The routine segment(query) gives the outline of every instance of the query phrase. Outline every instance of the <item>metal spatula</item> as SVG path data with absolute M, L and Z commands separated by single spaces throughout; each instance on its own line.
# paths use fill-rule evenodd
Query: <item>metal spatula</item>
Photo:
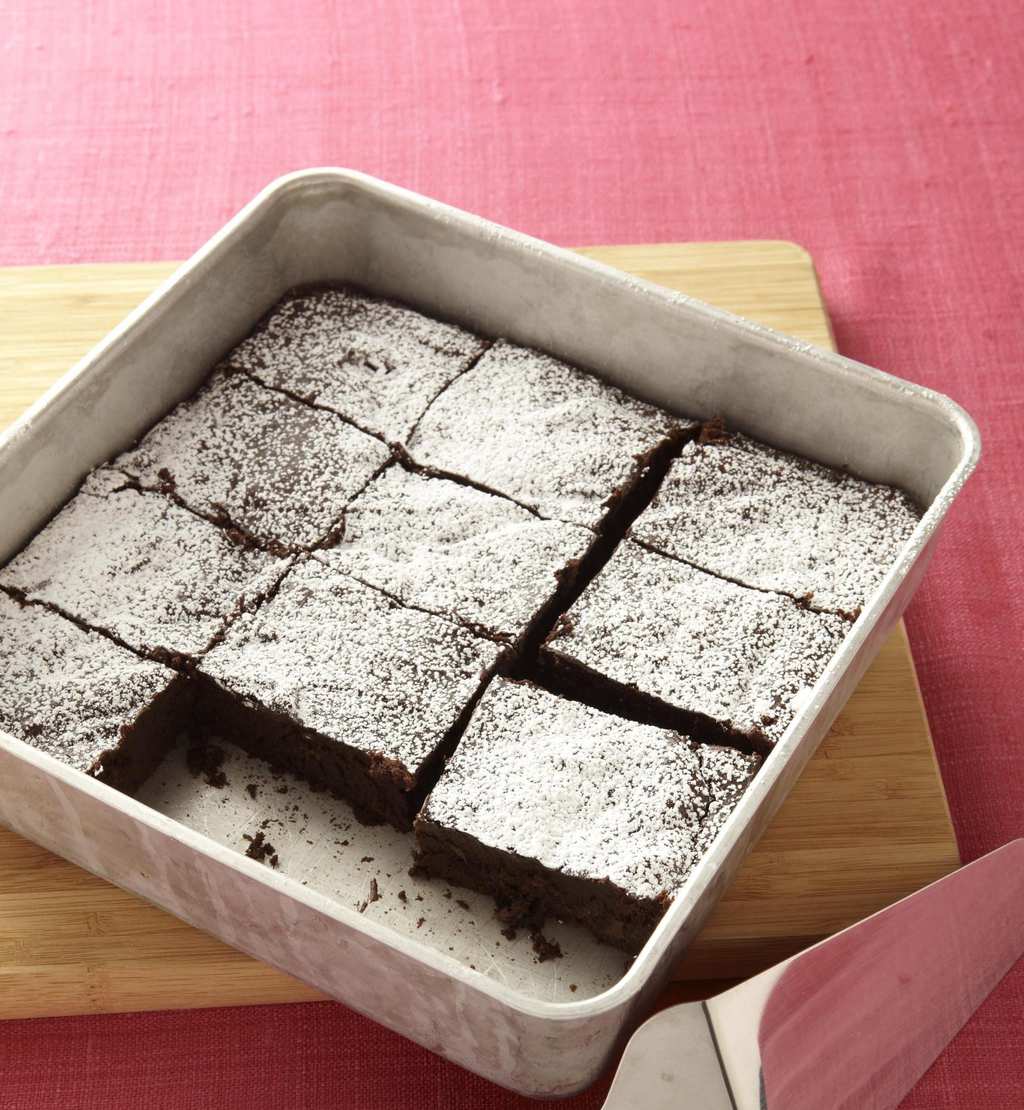
M 1011 843 L 791 959 L 706 1002 L 677 1005 L 654 1016 L 637 1030 L 628 1044 L 603 1109 L 608 1110 L 889 1110 L 898 1104 L 1024 951 L 1024 838 Z

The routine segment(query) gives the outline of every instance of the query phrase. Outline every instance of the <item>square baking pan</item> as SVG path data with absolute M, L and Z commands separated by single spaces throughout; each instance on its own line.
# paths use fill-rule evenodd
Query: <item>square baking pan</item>
M 297 796 L 265 790 L 258 805 L 234 789 L 213 798 L 182 770 L 179 751 L 136 799 L 125 796 L 0 732 L 0 820 L 19 833 L 497 1083 L 531 1096 L 565 1096 L 590 1084 L 647 1011 L 678 960 L 824 735 L 921 580 L 944 516 L 979 457 L 978 432 L 969 417 L 947 398 L 578 256 L 356 172 L 325 168 L 285 176 L 266 188 L 0 438 L 0 565 L 16 552 L 74 492 L 87 471 L 126 447 L 187 394 L 288 288 L 312 283 L 350 282 L 491 335 L 549 350 L 650 401 L 692 417 L 722 416 L 730 427 L 868 479 L 902 486 L 926 509 L 920 523 L 730 819 L 636 959 L 628 961 L 567 926 L 556 927 L 564 959 L 538 964 L 526 941 L 504 943 L 487 899 L 408 878 L 409 839 L 338 818 L 338 804 L 292 784 Z M 272 818 L 280 872 L 243 856 L 239 838 L 261 816 Z M 254 772 L 236 752 L 231 781 Z M 365 893 L 372 878 L 383 896 L 370 906 Z M 291 806 L 302 811 L 302 826 L 284 820 Z

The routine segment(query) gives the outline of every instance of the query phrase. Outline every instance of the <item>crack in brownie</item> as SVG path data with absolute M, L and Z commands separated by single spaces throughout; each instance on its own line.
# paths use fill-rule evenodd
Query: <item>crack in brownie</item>
M 538 927 L 546 917 L 578 921 L 601 940 L 635 953 L 639 950 L 731 812 L 761 760 L 733 749 L 697 744 L 684 735 L 612 716 L 581 703 L 562 699 L 531 684 L 497 679 L 483 696 L 456 751 L 416 820 L 416 862 L 426 873 L 495 896 L 501 916 L 511 924 Z
M 287 564 L 265 552 L 233 542 L 229 533 L 156 493 L 139 491 L 118 471 L 105 466 L 91 473 L 77 494 L 1 573 L 0 584 L 30 601 L 48 605 L 75 620 L 107 634 L 146 656 L 167 659 L 198 656 L 213 643 L 248 589 L 263 589 L 263 577 L 283 574 Z
M 593 375 L 540 352 L 499 340 L 431 404 L 409 441 L 409 454 L 417 465 L 467 477 L 547 517 L 595 529 L 622 504 L 652 493 L 669 460 L 698 425 L 638 400 Z
M 0 592 L 0 728 L 33 747 L 120 790 L 132 793 L 150 775 L 185 722 L 188 708 L 187 684 L 172 670 L 159 663 L 143 659 L 98 633 L 86 631 L 47 608 L 25 604 Z
M 404 443 L 431 400 L 485 351 L 488 342 L 458 326 L 435 320 L 403 305 L 346 287 L 314 289 L 288 294 L 272 309 L 257 329 L 227 356 L 227 362 L 267 385 L 283 390 L 301 399 L 333 410 L 359 427 L 390 442 Z
M 789 598 L 740 587 L 626 540 L 551 633 L 544 649 L 540 670 L 561 690 L 641 719 L 764 751 L 780 738 L 832 656 L 850 625 L 841 617 L 809 611 Z
M 198 665 L 198 711 L 240 747 L 334 792 L 351 803 L 362 820 L 386 822 L 406 830 L 458 739 L 468 714 L 499 660 L 502 648 L 449 621 L 409 608 L 310 557 L 299 562 L 260 608 L 243 613 Z
M 344 536 L 337 546 L 315 554 L 328 565 L 392 594 L 399 600 L 473 626 L 489 636 L 518 646 L 541 637 L 570 599 L 570 592 L 596 541 L 593 532 L 572 524 L 541 519 L 510 501 L 444 479 L 420 475 L 395 466 L 382 473 L 346 510 Z
M 920 513 L 906 494 L 890 486 L 872 483 L 762 444 L 739 434 L 720 434 L 686 444 L 648 507 L 631 526 L 634 539 L 740 584 L 787 594 L 816 608 L 855 617 L 891 567 L 919 521 Z
M 193 511 L 238 530 L 262 546 L 277 551 L 299 551 L 327 540 L 338 525 L 345 506 L 388 462 L 392 453 L 380 442 L 327 411 L 311 407 L 261 385 L 246 376 L 218 371 L 199 392 L 179 405 L 130 450 L 117 457 L 112 464 L 145 488 L 165 492 Z

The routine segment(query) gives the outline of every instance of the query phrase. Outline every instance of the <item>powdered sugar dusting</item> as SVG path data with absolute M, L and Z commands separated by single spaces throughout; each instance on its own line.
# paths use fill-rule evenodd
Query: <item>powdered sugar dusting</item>
M 0 574 L 0 584 L 17 589 L 33 600 L 49 603 L 93 627 L 106 630 L 142 653 L 162 650 L 198 655 L 208 646 L 251 578 L 278 562 L 264 552 L 243 548 L 231 542 L 224 531 L 159 495 L 126 488 L 123 473 L 103 467 L 88 477 L 77 495 Z
M 699 834 L 697 843 L 701 853 L 706 851 L 719 833 L 763 761 L 760 756 L 741 752 L 735 749 L 713 745 L 699 745 L 696 750 L 700 763 L 702 776 L 709 795 L 708 813 Z
M 98 633 L 83 631 L 69 621 L 40 606 L 22 605 L 0 592 L 0 729 L 82 771 L 91 772 L 104 754 L 118 746 L 121 726 L 129 725 L 175 678 L 174 672 L 157 663 L 144 660 Z
M 477 707 L 464 738 L 426 804 L 422 818 L 472 836 L 485 845 L 537 860 L 546 867 L 592 880 L 607 879 L 635 897 L 649 899 L 678 890 L 698 860 L 706 826 L 734 804 L 757 763 L 748 758 L 745 767 L 730 754 L 722 765 L 712 792 L 701 765 L 719 766 L 718 749 L 702 750 L 678 734 L 614 717 L 582 704 L 560 698 L 533 686 L 496 679 Z M 720 787 L 728 779 L 732 790 Z
M 391 441 L 403 442 L 434 396 L 471 364 L 487 344 L 484 340 L 461 328 L 429 318 L 405 306 L 347 289 L 336 288 L 286 296 L 254 334 L 242 342 L 228 357 L 229 364 L 245 370 L 263 382 L 335 410 L 364 428 Z
M 207 515 L 222 516 L 260 541 L 294 547 L 308 546 L 323 538 L 337 522 L 345 505 L 387 461 L 391 453 L 382 443 L 328 412 L 305 405 L 242 376 L 218 372 L 198 394 L 184 402 L 154 427 L 136 448 L 119 456 L 113 463 L 148 488 L 170 489 L 190 508 Z
M 674 706 L 705 715 L 746 734 L 778 740 L 792 719 L 794 699 L 818 679 L 850 625 L 840 617 L 805 610 L 788 598 L 739 587 L 664 556 L 653 554 L 627 539 L 570 610 L 565 626 L 551 643 L 551 648 L 618 682 L 629 684 Z
M 571 560 L 581 558 L 593 541 L 593 533 L 572 524 L 541 519 L 509 501 L 448 480 L 425 477 L 394 466 L 374 481 L 346 512 L 344 539 L 338 546 L 317 554 L 328 564 L 390 592 L 405 602 L 482 626 L 492 633 L 517 637 L 557 588 L 557 575 Z
M 546 516 L 594 528 L 604 514 L 604 502 L 630 479 L 636 458 L 691 424 L 633 398 L 600 379 L 542 353 L 499 341 L 466 373 L 452 384 L 429 408 L 410 441 L 410 454 L 422 464 L 465 476 L 502 493 Z
M 861 609 L 915 528 L 921 514 L 905 494 L 889 486 L 868 483 L 844 473 L 777 450 L 738 434 L 720 443 L 688 444 L 672 467 L 654 501 L 633 525 L 633 536 L 717 574 L 754 586 L 809 598 L 815 608 L 851 612 Z
M 290 715 L 303 726 L 358 749 L 396 760 L 411 773 L 433 752 L 498 659 L 500 647 L 448 621 L 401 606 L 375 591 L 311 558 L 300 561 L 264 606 L 237 619 L 223 641 L 200 663 L 200 670 L 236 695 L 275 711 Z

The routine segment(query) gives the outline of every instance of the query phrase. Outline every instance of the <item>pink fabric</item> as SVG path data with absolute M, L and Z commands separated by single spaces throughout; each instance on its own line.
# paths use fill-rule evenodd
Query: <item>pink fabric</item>
M 0 0 L 0 264 L 186 256 L 269 179 L 285 170 L 326 163 L 358 167 L 563 244 L 770 237 L 796 239 L 814 252 L 842 351 L 947 392 L 964 404 L 980 423 L 986 452 L 908 619 L 962 851 L 968 859 L 1024 832 L 1024 760 L 1020 712 L 1024 626 L 1022 304 L 1024 300 L 1024 8 L 1010 0 L 948 0 L 938 3 L 829 0 L 700 0 L 627 4 L 609 0 L 435 0 L 417 3 L 142 0 Z M 509 1106 L 516 1101 L 335 1006 L 314 1006 L 22 1023 L 0 1026 L 0 1107 L 257 1106 L 311 1106 Z M 917 1109 L 1020 1106 L 1024 1089 L 1024 968 L 1017 969 L 921 1083 L 906 1105 Z

